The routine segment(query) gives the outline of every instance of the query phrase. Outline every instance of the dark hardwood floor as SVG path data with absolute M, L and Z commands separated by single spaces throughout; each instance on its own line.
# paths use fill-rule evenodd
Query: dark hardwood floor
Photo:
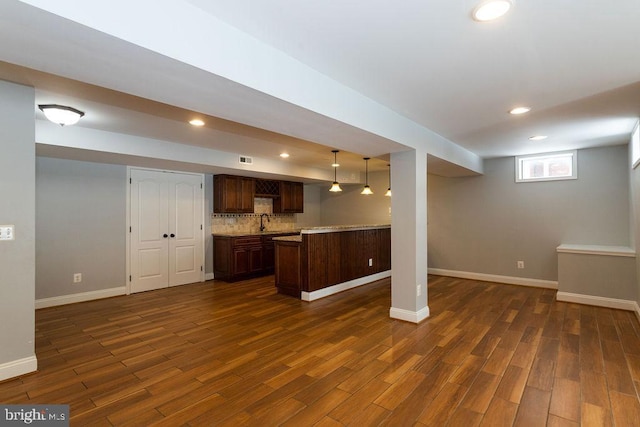
M 640 328 L 632 312 L 555 302 L 555 291 L 430 276 L 429 293 L 430 318 L 417 325 L 389 319 L 390 287 L 388 279 L 310 303 L 276 294 L 272 276 L 230 284 L 211 282 L 41 310 L 36 313 L 36 349 L 40 372 L 0 383 L 0 403 L 70 403 L 71 425 L 168 425 L 336 426 L 340 425 L 529 426 L 640 426 Z

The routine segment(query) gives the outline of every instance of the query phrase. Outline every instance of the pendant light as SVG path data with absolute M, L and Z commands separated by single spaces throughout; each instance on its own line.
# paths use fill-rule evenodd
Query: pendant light
M 389 179 L 388 177 L 389 186 L 385 194 L 385 196 L 390 197 L 392 196 L 391 187 L 391 179 L 390 168 L 390 164 L 386 165 L 389 167 Z
M 365 195 L 372 195 L 373 193 L 369 185 L 368 184 L 368 161 L 371 159 L 368 157 L 363 158 L 365 161 L 366 174 L 365 175 L 365 185 L 363 189 L 360 194 Z
M 340 150 L 332 150 L 332 153 L 334 153 L 334 162 L 332 166 L 334 169 L 334 181 L 330 189 L 328 190 L 331 192 L 341 192 L 342 190 L 340 187 L 339 183 L 337 181 L 337 168 L 339 165 L 337 162 L 337 154 Z

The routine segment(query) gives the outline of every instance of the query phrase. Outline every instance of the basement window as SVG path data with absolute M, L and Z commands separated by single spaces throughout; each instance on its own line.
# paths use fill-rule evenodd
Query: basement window
M 577 179 L 577 150 L 563 152 L 549 153 L 521 156 L 516 157 L 516 182 L 526 182 L 547 181 Z

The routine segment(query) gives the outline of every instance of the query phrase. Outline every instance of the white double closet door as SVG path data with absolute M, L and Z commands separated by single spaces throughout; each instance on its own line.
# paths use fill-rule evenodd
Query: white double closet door
M 131 168 L 130 173 L 130 263 L 130 293 L 140 292 L 202 281 L 204 277 L 203 268 L 203 175 L 136 169 Z

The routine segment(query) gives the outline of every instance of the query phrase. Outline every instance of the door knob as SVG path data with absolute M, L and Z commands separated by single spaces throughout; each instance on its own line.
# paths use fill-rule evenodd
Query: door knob
M 170 235 L 171 238 L 174 238 L 175 236 L 174 232 L 173 234 L 172 232 Z
M 169 236 L 166 234 L 167 233 L 163 234 L 163 238 L 167 238 Z

